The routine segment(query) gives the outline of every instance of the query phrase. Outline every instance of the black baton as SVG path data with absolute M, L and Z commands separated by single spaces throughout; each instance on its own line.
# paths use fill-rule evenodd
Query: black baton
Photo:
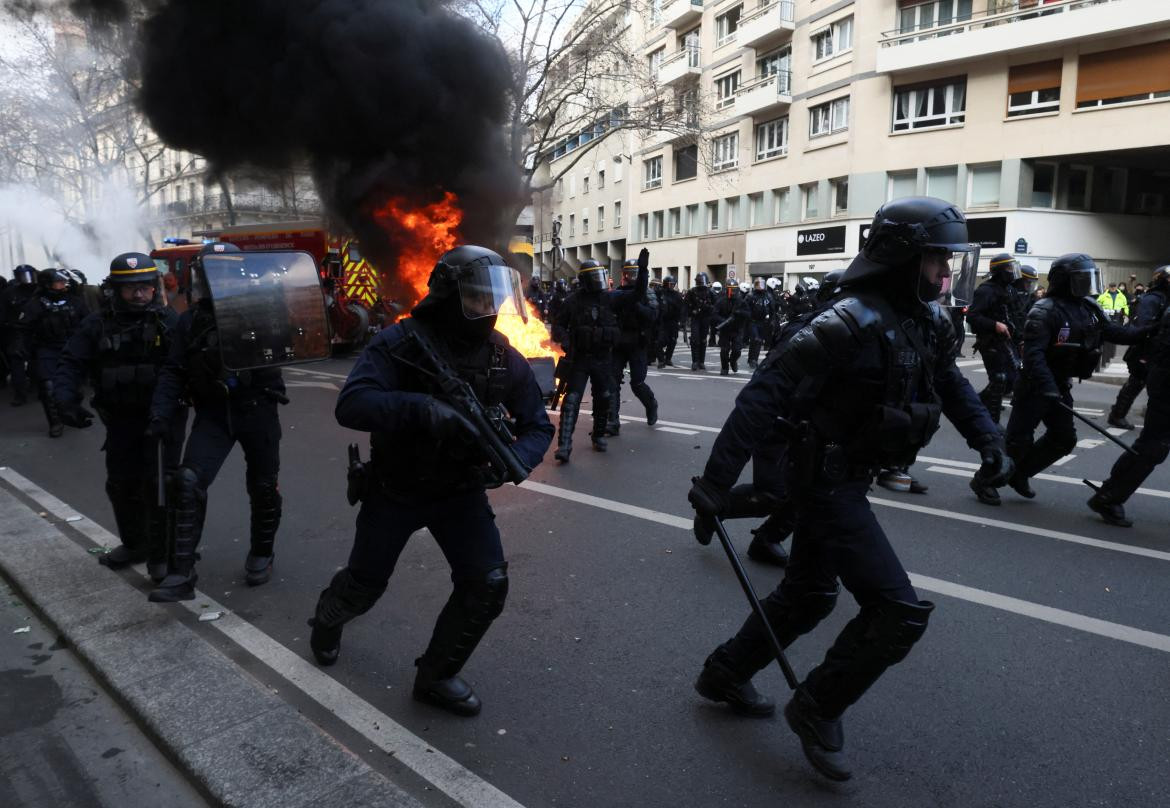
M 781 670 L 790 688 L 796 690 L 799 683 L 768 618 L 733 546 L 722 520 L 717 516 L 709 517 L 747 598 L 753 610 L 761 620 Z
M 1074 416 L 1132 455 L 1139 457 L 1141 456 L 1133 447 L 1125 443 L 1085 416 L 1077 412 L 1063 401 L 1059 401 L 1060 406 L 1069 412 Z

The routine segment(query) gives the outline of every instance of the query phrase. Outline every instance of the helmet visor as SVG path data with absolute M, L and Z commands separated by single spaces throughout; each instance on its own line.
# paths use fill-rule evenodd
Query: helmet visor
M 459 274 L 458 287 L 464 316 L 472 320 L 498 315 L 506 307 L 513 313 L 519 313 L 526 321 L 527 315 L 522 299 L 522 287 L 519 273 L 510 267 L 497 265 L 477 265 L 463 268 Z
M 608 270 L 601 267 L 594 267 L 578 271 L 578 281 L 583 289 L 596 292 L 608 289 L 609 283 L 609 279 Z
M 1100 269 L 1093 265 L 1089 267 L 1073 270 L 1069 275 L 1069 286 L 1070 294 L 1075 297 L 1096 296 L 1100 295 L 1104 288 Z
M 923 250 L 921 257 L 919 291 L 923 302 L 936 302 L 949 307 L 961 307 L 969 305 L 972 301 L 977 278 L 980 245 L 968 244 L 961 249 L 952 249 L 932 247 Z

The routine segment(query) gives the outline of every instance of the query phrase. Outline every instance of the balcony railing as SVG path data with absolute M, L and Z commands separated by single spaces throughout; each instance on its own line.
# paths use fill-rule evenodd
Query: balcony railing
M 295 206 L 288 198 L 279 195 L 260 193 L 238 193 L 231 196 L 232 208 L 238 213 L 270 213 L 304 215 L 316 215 L 322 212 L 321 203 L 316 197 L 308 196 L 297 199 Z M 157 203 L 154 207 L 157 215 L 171 217 L 209 213 L 224 213 L 228 211 L 227 198 L 222 194 L 209 194 L 197 200 L 183 200 L 164 203 Z
M 785 22 L 794 22 L 794 9 L 795 3 L 791 0 L 770 0 L 766 2 L 762 2 L 749 14 L 740 18 L 738 26 L 742 29 L 744 25 L 772 12 L 778 8 L 780 19 Z
M 736 91 L 736 95 L 742 95 L 755 90 L 769 84 L 774 84 L 776 89 L 776 96 L 787 97 L 791 95 L 791 70 L 778 70 L 777 72 L 756 78 L 739 86 Z
M 895 46 L 914 42 L 1059 14 L 1087 7 L 1113 2 L 1118 0 L 989 0 L 988 8 L 983 11 L 959 14 L 940 25 L 937 20 L 930 23 L 883 32 L 881 42 L 882 47 Z M 934 6 L 932 0 L 913 6 L 899 6 L 899 14 L 924 6 Z
M 686 58 L 686 66 L 690 68 L 696 68 L 700 67 L 701 50 L 697 45 L 688 45 L 681 50 L 663 59 L 659 66 L 660 71 L 667 66 L 672 65 L 681 60 Z

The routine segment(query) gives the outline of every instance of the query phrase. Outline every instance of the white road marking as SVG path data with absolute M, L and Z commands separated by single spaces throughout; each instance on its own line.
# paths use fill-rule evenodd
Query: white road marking
M 1170 637 L 1121 624 L 1100 620 L 1087 616 L 931 577 L 909 573 L 913 585 L 920 589 L 1114 639 L 1170 653 Z M 678 528 L 691 529 L 693 520 L 545 484 L 529 481 L 522 483 L 520 487 L 551 496 Z M 1004 527 L 1010 530 L 1034 530 L 1025 526 L 991 520 L 983 520 L 958 514 L 870 497 L 870 502 L 952 518 Z M 1170 560 L 1170 553 L 1144 551 L 1139 554 Z M 1086 543 L 1105 545 L 1112 544 L 1074 536 Z M 1070 536 L 1052 531 L 1044 531 L 1041 535 Z M 1125 548 L 1136 551 L 1142 548 Z
M 655 426 L 654 430 L 659 431 L 690 436 L 699 434 L 698 431 L 683 429 L 667 426 Z
M 224 611 L 223 619 L 199 624 L 221 632 L 383 751 L 413 771 L 455 802 L 468 808 L 524 808 L 521 804 L 405 728 L 299 655 L 290 650 L 198 589 L 196 599 L 179 604 L 194 614 L 210 611 Z M 63 519 L 77 515 L 66 504 L 8 467 L 0 467 L 0 476 L 51 514 Z M 69 525 L 102 545 L 112 547 L 121 544 L 118 538 L 90 519 Z M 136 565 L 135 570 L 146 578 L 145 565 Z M 148 608 L 168 608 L 151 604 Z
M 934 457 L 920 456 L 916 459 L 922 462 L 936 464 L 951 468 L 928 467 L 926 470 L 969 477 L 969 474 L 956 474 L 955 469 L 968 469 L 972 471 L 978 468 L 979 464 Z M 1042 473 L 1032 478 L 1068 484 L 1083 485 L 1082 478 Z M 1137 488 L 1136 493 L 1151 496 L 1170 499 L 1170 491 L 1147 488 Z
M 341 389 L 333 382 L 304 381 L 286 380 L 284 385 L 288 388 L 319 388 L 329 390 L 335 392 Z
M 1091 449 L 1096 448 L 1107 442 L 1107 441 L 1087 438 L 1078 441 L 1075 445 L 1079 448 Z
M 1119 437 L 1127 434 L 1129 430 L 1111 427 L 1106 429 L 1107 432 L 1115 437 Z
M 1076 457 L 1076 454 L 1068 454 L 1053 462 L 1051 466 L 1063 466 Z
M 288 373 L 297 374 L 314 375 L 329 378 L 345 380 L 349 377 L 344 374 L 338 374 L 313 370 L 308 370 L 301 368 L 284 368 Z
M 718 428 L 700 425 L 664 420 L 660 420 L 656 422 L 659 425 L 673 427 L 686 430 L 693 430 L 697 432 L 705 432 L 717 434 L 722 430 Z M 622 421 L 645 423 L 645 417 L 626 415 L 620 415 Z M 592 410 L 583 408 L 579 410 L 579 414 L 592 415 Z M 557 414 L 559 411 L 554 412 L 550 411 L 550 414 Z

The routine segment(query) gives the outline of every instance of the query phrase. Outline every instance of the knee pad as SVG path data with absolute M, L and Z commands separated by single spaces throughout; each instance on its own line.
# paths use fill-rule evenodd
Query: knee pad
M 255 501 L 264 502 L 280 499 L 277 476 L 254 477 L 249 474 L 246 478 L 246 486 L 249 497 Z
M 456 582 L 454 586 L 455 594 L 461 603 L 464 614 L 477 619 L 492 621 L 502 613 L 506 600 L 508 589 L 508 578 L 505 566 L 490 569 L 480 577 Z
M 833 611 L 837 602 L 839 589 L 832 591 L 810 591 L 795 593 L 784 593 L 780 596 L 789 603 L 787 622 L 791 629 L 798 634 L 803 634 L 813 630 L 819 623 Z M 769 600 L 782 590 L 778 590 L 769 596 Z
M 315 617 L 318 624 L 324 627 L 336 627 L 370 610 L 385 591 L 386 585 L 377 586 L 364 583 L 355 578 L 348 568 L 344 568 L 335 574 L 329 586 L 322 592 L 318 602 Z
M 887 601 L 879 605 L 862 610 L 869 619 L 865 635 L 870 644 L 869 648 L 875 660 L 887 667 L 903 661 L 914 645 L 924 635 L 934 604 L 928 601 L 921 601 L 913 604 L 900 601 Z

